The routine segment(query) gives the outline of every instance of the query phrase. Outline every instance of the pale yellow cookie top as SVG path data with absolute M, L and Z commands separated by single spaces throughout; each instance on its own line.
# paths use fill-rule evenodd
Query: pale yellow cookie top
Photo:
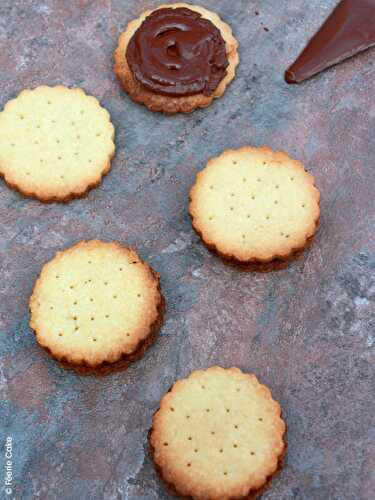
M 161 401 L 160 409 L 154 417 L 150 439 L 156 464 L 160 469 L 164 479 L 175 487 L 180 494 L 203 500 L 221 500 L 246 497 L 251 490 L 259 489 L 278 468 L 278 462 L 285 449 L 283 438 L 285 428 L 279 404 L 273 400 L 268 388 L 260 384 L 255 376 L 246 374 L 235 368 L 226 370 L 219 367 L 212 367 L 205 371 L 193 372 L 187 379 L 179 380 Z
M 52 355 L 58 359 L 77 364 L 86 363 L 92 366 L 96 366 L 105 361 L 114 362 L 120 359 L 122 355 L 135 352 L 140 342 L 149 335 L 151 326 L 158 318 L 158 308 L 160 304 L 159 278 L 147 265 L 143 263 L 135 252 L 117 243 L 107 243 L 95 240 L 80 243 L 64 251 L 57 253 L 55 257 L 43 267 L 41 274 L 36 283 L 30 302 L 31 317 L 30 326 L 35 330 L 38 342 L 50 350 Z
M 8 183 L 26 195 L 35 197 L 43 201 L 64 201 L 83 194 L 89 189 L 99 183 L 102 176 L 110 169 L 110 161 L 114 153 L 114 129 L 108 112 L 101 106 L 95 97 L 86 95 L 80 88 L 69 89 L 63 86 L 50 87 L 41 86 L 31 90 L 23 90 L 18 97 L 8 102 L 0 116 L 0 172 Z
M 238 150 L 228 150 L 217 158 L 210 160 L 207 166 L 198 175 L 190 194 L 190 212 L 195 228 L 208 246 L 212 246 L 222 254 L 240 261 L 258 261 L 266 262 L 278 257 L 284 258 L 289 256 L 293 251 L 303 249 L 309 239 L 316 231 L 320 213 L 319 205 L 320 195 L 314 184 L 314 178 L 306 172 L 302 164 L 292 159 L 286 153 L 275 152 L 268 148 L 259 148 L 245 147 Z

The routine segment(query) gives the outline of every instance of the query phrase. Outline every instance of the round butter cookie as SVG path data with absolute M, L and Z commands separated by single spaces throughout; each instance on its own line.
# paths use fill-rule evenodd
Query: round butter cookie
M 114 127 L 111 122 L 109 113 L 101 106 L 95 97 L 86 95 L 80 88 L 68 88 L 60 85 L 55 87 L 41 86 L 34 89 L 22 91 L 17 98 L 9 101 L 0 115 L 0 174 L 10 186 L 26 196 L 33 197 L 43 202 L 65 202 L 83 195 L 100 183 L 103 176 L 109 171 L 112 158 L 115 152 L 114 137 Z
M 320 216 L 320 194 L 314 184 L 314 177 L 306 172 L 302 164 L 291 158 L 285 152 L 276 152 L 266 147 L 257 148 L 243 147 L 242 149 L 225 151 L 222 155 L 209 161 L 207 165 L 197 176 L 196 181 L 190 192 L 190 200 L 189 211 L 194 228 L 207 246 L 226 259 L 245 264 L 257 263 L 264 264 L 278 260 L 286 262 L 307 246 L 310 242 L 317 229 Z
M 213 366 L 205 371 L 195 371 L 187 378 L 176 382 L 169 393 L 164 396 L 160 404 L 160 408 L 154 416 L 149 436 L 151 451 L 155 465 L 161 477 L 173 491 L 183 498 L 191 498 L 195 500 L 214 500 L 245 499 L 252 498 L 261 491 L 275 473 L 280 469 L 286 449 L 284 438 L 286 427 L 282 418 L 279 404 L 273 400 L 270 390 L 265 386 L 260 384 L 254 375 L 246 374 L 237 368 L 225 369 Z
M 120 35 L 118 45 L 114 55 L 114 70 L 122 86 L 134 101 L 142 103 L 152 111 L 161 111 L 171 114 L 182 112 L 188 113 L 197 108 L 207 107 L 214 99 L 223 95 L 228 84 L 234 79 L 236 68 L 239 62 L 238 43 L 234 37 L 231 28 L 214 13 L 200 6 L 183 3 L 161 5 L 154 10 L 149 10 L 141 14 L 139 18 L 129 23 L 125 32 Z
M 57 253 L 55 257 L 44 266 L 34 288 L 30 301 L 31 320 L 30 325 L 35 332 L 37 341 L 51 356 L 68 368 L 72 368 L 81 373 L 95 372 L 104 373 L 127 367 L 129 363 L 141 357 L 154 340 L 161 325 L 164 301 L 159 286 L 159 275 L 140 259 L 135 251 L 116 242 L 103 242 L 94 240 L 81 242 L 66 250 Z

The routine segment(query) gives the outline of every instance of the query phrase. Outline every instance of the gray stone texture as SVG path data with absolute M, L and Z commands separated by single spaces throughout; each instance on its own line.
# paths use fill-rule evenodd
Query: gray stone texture
M 24 89 L 42 84 L 80 86 L 97 97 L 110 112 L 116 128 L 117 153 L 109 176 L 85 198 L 65 205 L 45 205 L 22 197 L 0 182 L 0 311 L 1 369 L 0 373 L 2 444 L 8 434 L 14 439 L 14 499 L 120 500 L 170 499 L 154 470 L 147 449 L 147 432 L 160 398 L 177 378 L 209 365 L 237 366 L 258 376 L 281 402 L 288 427 L 289 450 L 285 467 L 262 498 L 269 500 L 309 499 L 373 499 L 375 489 L 374 326 L 375 266 L 374 205 L 375 53 L 372 49 L 300 86 L 286 86 L 282 74 L 333 7 L 335 0 L 200 0 L 201 4 L 218 12 L 231 25 L 240 43 L 241 62 L 236 79 L 225 95 L 208 108 L 186 116 L 169 117 L 147 111 L 123 94 L 112 72 L 112 56 L 119 34 L 129 21 L 144 10 L 159 4 L 154 0 L 43 0 L 0 0 L 0 107 Z M 40 350 L 28 325 L 28 300 L 42 265 L 57 251 L 85 238 L 115 239 L 136 247 L 160 274 L 168 306 L 166 320 L 159 339 L 142 360 L 126 371 L 103 378 L 82 377 L 63 370 Z M 192 230 L 187 212 L 188 192 L 196 174 L 213 155 L 250 143 L 285 150 L 302 161 L 315 177 L 322 194 L 321 228 L 312 249 L 285 270 L 265 274 L 244 272 L 226 265 L 206 250 Z

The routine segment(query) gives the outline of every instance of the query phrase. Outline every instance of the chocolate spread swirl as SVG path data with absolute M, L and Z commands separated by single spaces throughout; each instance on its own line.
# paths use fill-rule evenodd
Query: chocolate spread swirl
M 199 13 L 186 8 L 164 8 L 155 11 L 149 15 L 130 40 L 126 53 L 126 59 L 134 77 L 138 82 L 153 93 L 177 97 L 201 94 L 208 96 L 213 93 L 227 73 L 228 61 L 225 42 L 218 28 L 210 21 L 201 17 Z

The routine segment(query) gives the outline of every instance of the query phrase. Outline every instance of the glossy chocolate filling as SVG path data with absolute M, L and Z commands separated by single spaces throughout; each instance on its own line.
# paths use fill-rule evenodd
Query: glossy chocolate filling
M 210 97 L 227 73 L 228 61 L 225 42 L 218 28 L 210 21 L 203 18 L 199 13 L 186 8 L 164 8 L 155 11 L 149 15 L 130 40 L 126 53 L 126 59 L 135 79 L 148 90 L 156 94 L 178 97 L 202 94 Z

